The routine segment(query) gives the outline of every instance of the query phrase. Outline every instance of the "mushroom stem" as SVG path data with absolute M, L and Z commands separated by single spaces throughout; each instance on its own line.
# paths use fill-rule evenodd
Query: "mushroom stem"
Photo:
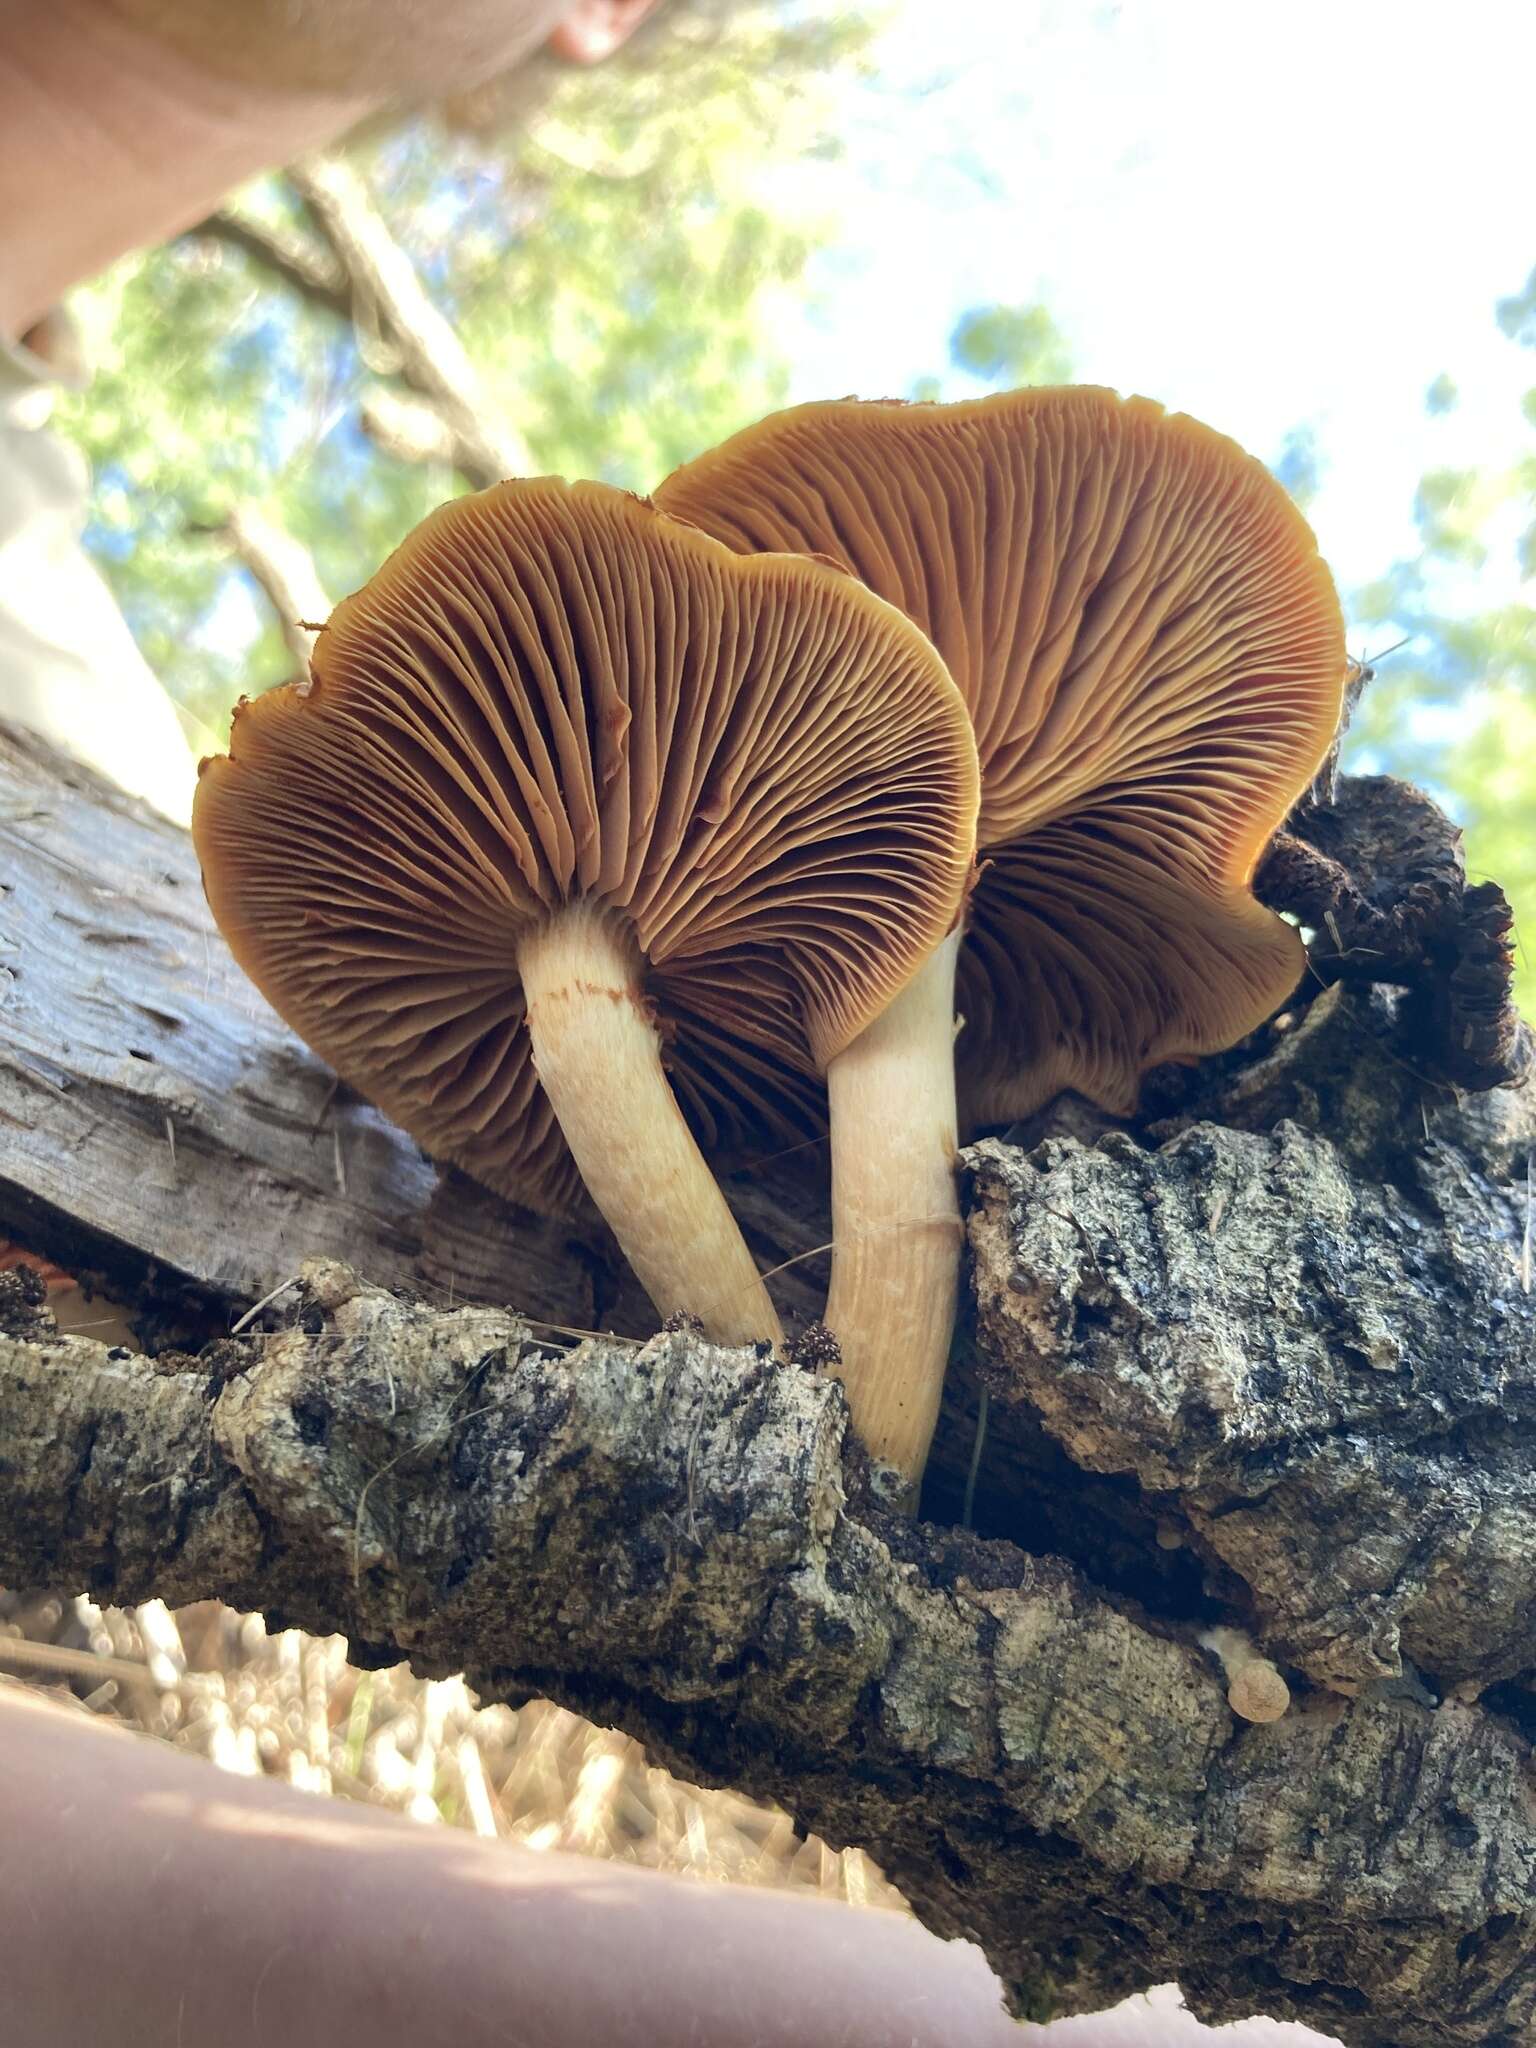
M 620 919 L 580 902 L 567 907 L 520 939 L 516 953 L 536 1071 L 589 1192 L 661 1316 L 684 1312 L 700 1318 L 707 1335 L 721 1342 L 783 1342 L 781 1327 L 755 1263 L 675 1100 L 662 1065 L 659 1034 L 643 991 L 641 954 Z
M 955 1179 L 957 1132 L 954 1068 L 954 978 L 961 933 L 958 927 L 943 940 L 903 992 L 828 1067 L 832 1175 L 833 1261 L 826 1320 L 840 1343 L 843 1378 L 855 1427 L 871 1456 L 898 1469 L 914 1502 L 937 1419 L 954 1322 L 962 1230 Z

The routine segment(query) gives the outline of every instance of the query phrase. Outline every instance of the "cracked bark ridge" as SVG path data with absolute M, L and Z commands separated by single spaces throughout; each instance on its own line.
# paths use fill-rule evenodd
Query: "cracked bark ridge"
M 1512 1006 L 1513 914 L 1503 892 L 1491 882 L 1470 885 L 1466 877 L 1460 831 L 1423 792 L 1390 777 L 1341 778 L 1334 803 L 1302 803 L 1272 844 L 1255 878 L 1255 893 L 1273 908 L 1290 912 L 1315 931 L 1309 958 L 1316 982 L 1390 983 L 1405 990 L 1400 1014 L 1405 1055 L 1456 1088 L 1477 1090 L 1517 1080 L 1531 1068 L 1531 1038 Z
M 1315 1683 L 1346 1690 L 1416 1674 L 1435 1691 L 1468 1694 L 1536 1667 L 1536 1508 L 1529 1483 L 1536 1446 L 1536 1295 L 1530 1291 L 1528 1162 L 1536 1139 L 1536 1099 L 1505 1089 L 1427 1114 L 1416 1076 L 1382 1056 L 1380 1001 L 1334 989 L 1257 1063 L 1211 1083 L 1195 1108 L 1136 1133 L 1112 1131 L 1090 1144 L 1053 1136 L 1028 1153 L 990 1141 L 970 1152 L 977 1365 L 1005 1440 L 1009 1416 L 1022 1411 L 1067 1453 L 1066 1473 L 1113 1475 L 1123 1513 L 1141 1517 L 1143 1558 L 1158 1544 L 1198 1567 L 1199 1591 Z M 1190 1601 L 1193 1582 L 1162 1597 Z
M 1210 2020 L 1268 2009 L 1367 2045 L 1528 2041 L 1536 2004 L 1536 1830 L 1529 1746 L 1508 1722 L 1476 1705 L 1318 1695 L 1264 1728 L 1233 1723 L 1217 1667 L 1186 1632 L 1094 1591 L 1070 1565 L 879 1513 L 842 1457 L 847 1410 L 836 1384 L 678 1331 L 636 1348 L 606 1341 L 550 1357 L 506 1311 L 409 1305 L 316 1261 L 291 1328 L 238 1344 L 219 1375 L 107 1352 L 87 1340 L 0 1340 L 0 1577 L 82 1583 L 112 1599 L 222 1597 L 315 1630 L 345 1629 L 364 1660 L 409 1656 L 421 1672 L 466 1671 L 481 1696 L 515 1702 L 537 1693 L 634 1730 L 673 1768 L 779 1800 L 834 1839 L 868 1844 L 937 1932 L 980 1940 L 1024 2014 L 1092 2007 L 1173 1975 Z

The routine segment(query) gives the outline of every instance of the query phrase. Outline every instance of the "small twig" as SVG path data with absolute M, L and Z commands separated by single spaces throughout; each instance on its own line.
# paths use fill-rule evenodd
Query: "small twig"
M 620 1336 L 610 1332 L 564 1325 L 520 1314 L 519 1319 L 531 1328 L 539 1329 L 580 1340 L 593 1340 L 609 1342 L 639 1348 L 643 1340 Z
M 1073 1214 L 1059 1210 L 1048 1204 L 1041 1204 L 1041 1211 L 1069 1224 L 1076 1232 L 1091 1264 L 1101 1279 L 1108 1280 L 1091 1239 L 1083 1223 Z
M 336 1099 L 341 1085 L 339 1076 L 333 1076 L 311 1129 L 311 1136 L 317 1136 L 324 1125 L 327 1115 Z
M 233 1325 L 230 1332 L 231 1336 L 238 1335 L 268 1306 L 288 1289 L 298 1284 L 300 1276 L 294 1276 L 280 1283 L 242 1315 L 240 1319 Z
M 828 1145 L 829 1133 L 822 1133 L 769 1153 L 754 1155 L 742 1161 L 736 1171 L 742 1174 L 748 1174 L 760 1171 L 766 1167 L 805 1151 Z
M 833 1243 L 829 1242 L 811 1248 L 791 1257 L 768 1269 L 759 1276 L 764 1281 L 775 1276 L 793 1266 L 804 1261 L 832 1252 L 835 1248 Z
M 190 530 L 208 535 L 226 546 L 252 577 L 275 613 L 290 657 L 297 671 L 301 690 L 308 690 L 315 627 L 309 621 L 327 618 L 332 606 L 308 548 L 270 517 L 248 504 L 236 504 L 218 521 L 193 524 Z
M 979 1396 L 976 1432 L 963 1495 L 961 1527 L 968 1532 L 973 1528 L 974 1500 L 988 1426 L 990 1397 L 987 1388 L 981 1388 Z
M 126 1683 L 160 1692 L 181 1689 L 181 1681 L 175 1678 L 168 1684 L 159 1681 L 148 1665 L 72 1647 L 20 1638 L 0 1637 L 0 1661 L 77 1676 L 117 1679 Z

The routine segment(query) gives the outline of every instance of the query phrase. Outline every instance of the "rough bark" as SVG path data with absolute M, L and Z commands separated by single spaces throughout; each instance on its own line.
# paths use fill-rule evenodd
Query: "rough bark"
M 0 742 L 0 958 L 11 973 L 0 1054 L 0 1223 L 67 1263 L 91 1259 L 189 1341 L 322 1254 L 252 1334 L 151 1362 L 51 1336 L 24 1278 L 0 1282 L 0 1579 L 70 1581 L 116 1601 L 217 1595 L 315 1629 L 344 1628 L 360 1656 L 467 1673 L 488 1698 L 546 1695 L 639 1734 L 673 1768 L 775 1798 L 831 1839 L 869 1846 L 931 1927 L 980 1939 L 1023 2013 L 1083 2009 L 1172 1976 L 1209 2019 L 1268 2010 L 1366 2045 L 1536 2042 L 1535 1520 L 1527 1502 L 1536 1401 L 1528 1178 L 1536 1125 L 1528 1095 L 1508 1088 L 1464 1099 L 1429 1076 L 1439 950 L 1392 960 L 1388 989 L 1337 985 L 1221 1059 L 1154 1079 L 1141 1118 L 1119 1126 L 1069 1103 L 968 1155 L 972 1295 L 920 1522 L 892 1518 L 871 1490 L 836 1387 L 785 1362 L 676 1335 L 556 1352 L 546 1324 L 645 1317 L 604 1250 L 434 1180 L 414 1148 L 330 1083 L 238 980 L 210 933 L 182 836 L 20 742 Z M 1236 1721 L 1203 1631 L 1247 1628 L 1287 1673 L 1292 1709 L 1263 1727 Z M 732 1188 L 763 1246 L 819 1243 L 823 1194 L 798 1160 Z M 1340 813 L 1383 817 L 1335 862 L 1369 904 L 1405 807 L 1343 784 Z M 1453 934 L 1469 894 L 1449 862 L 1437 932 Z M 970 1474 L 976 1531 L 953 1527 Z M 807 1313 L 822 1284 L 792 1268 Z
M 552 1358 L 507 1311 L 410 1307 L 320 1262 L 308 1268 L 293 1327 L 173 1371 L 78 1340 L 0 1343 L 0 1418 L 7 1447 L 0 1568 L 13 1578 L 59 1575 L 116 1599 L 222 1597 L 313 1630 L 346 1629 L 363 1661 L 409 1657 L 424 1674 L 464 1670 L 484 1698 L 544 1696 L 634 1730 L 671 1766 L 779 1799 L 831 1838 L 867 1840 L 931 1926 L 980 1938 L 1026 2013 L 1097 2003 L 1173 1973 L 1213 2019 L 1263 2004 L 1366 2042 L 1525 2039 L 1536 1994 L 1536 1831 L 1527 1743 L 1503 1718 L 1465 1704 L 1321 1695 L 1264 1729 L 1234 1723 L 1217 1669 L 1185 1632 L 1104 1596 L 1067 1563 L 892 1520 L 871 1504 L 843 1463 L 845 1405 L 832 1383 L 679 1333 L 636 1349 L 600 1341 Z
M 1089 1144 L 1051 1137 L 1030 1152 L 990 1142 L 973 1150 L 970 1231 L 978 1312 L 976 1369 L 1004 1438 L 1014 1410 L 1050 1435 L 1080 1471 L 1131 1478 L 1144 1534 L 1129 1555 L 1144 1575 L 1149 1556 L 1167 1559 L 1161 1605 L 1218 1601 L 1315 1682 L 1345 1691 L 1416 1668 L 1436 1690 L 1471 1695 L 1536 1663 L 1530 1623 L 1536 1611 L 1536 1303 L 1528 1270 L 1529 1156 L 1536 1139 L 1536 1099 L 1507 1089 L 1424 1113 L 1415 1075 L 1383 1057 L 1384 1016 L 1335 989 L 1267 1054 L 1190 1112 Z
M 1529 1066 L 1531 1044 L 1509 1001 L 1513 919 L 1508 901 L 1495 883 L 1468 884 L 1458 830 L 1425 794 L 1389 777 L 1349 778 L 1342 801 L 1301 805 L 1273 844 L 1256 880 L 1260 898 L 1297 915 L 1315 934 L 1309 961 L 1317 983 L 1389 984 L 1405 991 L 1400 1034 L 1402 1051 L 1432 1079 L 1473 1091 L 1517 1079 Z

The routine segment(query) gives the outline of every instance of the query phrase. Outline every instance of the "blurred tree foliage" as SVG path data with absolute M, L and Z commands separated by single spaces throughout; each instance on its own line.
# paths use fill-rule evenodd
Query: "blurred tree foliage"
M 535 471 L 600 477 L 638 489 L 780 400 L 786 379 L 774 322 L 828 224 L 784 215 L 771 176 L 786 160 L 832 156 L 831 91 L 861 62 L 875 25 L 863 14 L 820 23 L 778 0 L 672 0 L 621 59 L 587 72 L 550 65 L 353 141 L 348 158 L 471 358 L 487 401 Z M 400 370 L 388 338 L 280 279 L 266 262 L 228 240 L 198 232 L 120 265 L 78 305 L 98 373 L 64 419 L 92 462 L 97 482 L 89 538 L 151 662 L 188 712 L 219 736 L 232 698 L 281 678 L 293 668 L 270 610 L 216 540 L 197 533 L 248 504 L 304 542 L 333 595 L 356 587 L 421 515 L 464 484 L 443 461 L 400 459 L 364 433 L 359 400 Z M 241 217 L 329 256 L 293 186 L 275 177 L 239 197 Z
M 1440 789 L 1467 828 L 1468 867 L 1501 883 L 1515 906 L 1519 937 L 1518 994 L 1527 1015 L 1536 1015 L 1536 434 L 1535 384 L 1523 399 L 1524 435 L 1511 420 L 1512 461 L 1497 473 L 1441 470 L 1422 478 L 1415 510 L 1423 551 L 1356 595 L 1351 609 L 1369 637 L 1363 652 L 1406 633 L 1411 646 L 1390 661 L 1363 698 L 1351 748 L 1354 757 Z M 1498 305 L 1499 325 L 1519 344 L 1536 350 L 1536 276 L 1534 270 L 1522 291 Z M 1480 574 L 1509 586 L 1508 598 L 1489 610 L 1468 610 L 1464 594 Z M 1425 408 L 1434 416 L 1455 407 L 1457 387 L 1443 374 L 1429 386 Z
M 1042 306 L 993 304 L 970 309 L 957 323 L 949 342 L 953 366 L 1001 390 L 1028 384 L 1051 385 L 1067 382 L 1072 374 L 1071 356 L 1051 314 Z
M 588 73 L 537 65 L 516 79 L 354 140 L 349 153 L 392 233 L 468 352 L 487 410 L 533 470 L 597 476 L 644 490 L 676 464 L 782 400 L 787 379 L 775 321 L 803 291 L 806 268 L 831 222 L 787 209 L 777 167 L 835 155 L 833 93 L 863 62 L 879 22 L 866 12 L 819 20 L 797 0 L 670 0 L 624 58 Z M 369 394 L 409 397 L 397 347 L 344 292 L 302 291 L 228 236 L 199 232 L 121 265 L 80 304 L 98 374 L 65 415 L 97 474 L 90 539 L 152 664 L 216 745 L 232 698 L 290 674 L 293 662 L 273 613 L 214 531 L 244 505 L 302 541 L 332 594 L 355 587 L 427 509 L 465 484 L 444 455 L 408 457 L 366 424 Z M 1440 471 L 1423 478 L 1416 510 L 1423 549 L 1351 598 L 1365 657 L 1410 634 L 1363 699 L 1350 751 L 1356 765 L 1383 766 L 1439 788 L 1467 822 L 1471 865 L 1505 883 L 1528 933 L 1523 1000 L 1536 1010 L 1536 438 L 1498 475 Z M 970 309 L 951 333 L 947 377 L 919 380 L 914 398 L 1066 380 L 1073 370 L 1063 337 L 1041 305 L 996 303 Z M 295 185 L 278 176 L 240 196 L 241 215 L 263 230 L 327 253 Z M 1513 550 L 1524 583 L 1498 608 L 1468 614 L 1467 588 L 1483 566 Z M 1303 428 L 1282 449 L 1275 469 L 1303 505 L 1317 484 L 1318 449 Z M 1536 271 L 1498 315 L 1513 340 L 1536 348 Z M 1431 416 L 1455 409 L 1456 384 L 1441 374 L 1425 393 Z M 1525 400 L 1525 427 L 1536 428 L 1536 387 Z
M 1072 361 L 1066 341 L 1047 308 L 1037 303 L 992 303 L 971 308 L 959 317 L 949 337 L 950 368 L 965 384 L 991 390 L 1004 390 L 1029 385 L 1052 385 L 1071 381 Z M 953 380 L 927 375 L 913 383 L 911 398 L 926 402 L 965 394 L 948 388 Z

